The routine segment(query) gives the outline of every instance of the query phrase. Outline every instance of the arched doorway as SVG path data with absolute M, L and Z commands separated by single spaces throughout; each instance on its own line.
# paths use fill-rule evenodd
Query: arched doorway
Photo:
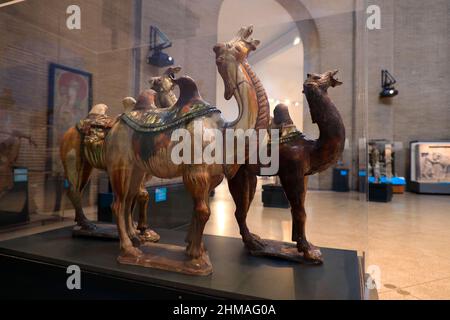
M 235 0 L 224 0 L 219 13 L 218 24 L 218 42 L 229 41 L 240 27 L 250 24 L 254 26 L 254 35 L 255 39 L 261 40 L 261 44 L 256 52 L 249 57 L 249 62 L 265 87 L 272 111 L 276 104 L 282 102 L 289 106 L 291 116 L 294 122 L 301 131 L 303 127 L 303 108 L 302 85 L 304 74 L 304 47 L 297 24 L 285 7 L 275 0 L 249 0 L 245 1 Z M 216 95 L 216 103 L 221 109 L 225 118 L 230 121 L 236 119 L 238 112 L 236 104 L 233 99 L 226 101 L 223 96 L 224 90 L 222 78 L 217 74 Z

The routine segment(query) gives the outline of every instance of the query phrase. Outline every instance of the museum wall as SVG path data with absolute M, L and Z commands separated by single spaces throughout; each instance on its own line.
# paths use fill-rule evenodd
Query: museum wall
M 449 31 L 450 2 L 446 0 L 435 0 L 431 6 L 428 2 L 416 0 L 399 0 L 391 1 L 370 1 L 370 4 L 379 4 L 382 14 L 382 23 L 381 30 L 373 30 L 368 33 L 368 81 L 369 139 L 386 139 L 402 143 L 404 150 L 399 155 L 402 160 L 399 164 L 398 174 L 409 177 L 409 142 L 416 140 L 450 140 L 450 103 L 448 85 L 450 81 L 450 50 Z M 388 69 L 397 80 L 395 87 L 399 90 L 399 95 L 387 102 L 379 101 L 378 96 L 380 89 L 380 69 Z
M 221 0 L 210 0 L 206 2 L 202 0 L 175 0 L 165 1 L 163 6 L 160 1 L 151 0 L 149 1 L 137 1 L 141 6 L 142 15 L 141 19 L 140 64 L 140 90 L 148 87 L 148 78 L 161 74 L 165 69 L 148 65 L 145 61 L 148 55 L 149 35 L 150 25 L 157 26 L 172 41 L 172 47 L 164 50 L 174 58 L 175 64 L 182 67 L 181 75 L 190 75 L 197 83 L 204 99 L 215 103 L 216 98 L 215 79 L 216 68 L 215 61 L 215 55 L 212 49 L 217 42 L 217 22 Z
M 397 150 L 396 155 L 401 161 L 398 166 L 398 175 L 409 177 L 409 142 L 415 140 L 450 140 L 450 108 L 448 84 L 450 80 L 449 51 L 449 23 L 450 3 L 445 0 L 435 1 L 431 7 L 427 2 L 416 0 L 394 0 L 368 1 L 366 5 L 375 4 L 381 6 L 381 30 L 365 31 L 366 13 L 361 1 L 317 1 L 301 0 L 312 20 L 317 31 L 317 37 L 312 31 L 307 34 L 318 38 L 318 46 L 313 51 L 317 56 L 320 71 L 336 68 L 341 70 L 339 78 L 345 83 L 342 87 L 330 90 L 330 95 L 334 100 L 344 120 L 348 142 L 343 157 L 344 166 L 351 168 L 353 176 L 353 188 L 357 185 L 357 168 L 365 159 L 358 159 L 358 139 L 365 136 L 369 139 L 387 139 L 391 141 L 401 142 L 402 150 Z M 397 80 L 396 88 L 400 91 L 399 95 L 387 102 L 379 100 L 381 69 L 388 69 Z M 331 189 L 331 169 L 310 178 L 310 188 Z M 307 104 L 304 106 L 304 130 L 310 137 L 317 137 L 319 133 L 317 127 L 311 122 Z M 305 73 L 312 69 L 310 63 L 313 58 L 308 56 L 308 44 L 305 43 Z M 364 77 L 367 76 L 367 109 L 364 105 Z M 302 21 L 307 21 L 309 17 L 300 14 L 301 9 L 297 8 L 296 12 L 301 15 Z M 294 6 L 291 1 L 281 1 L 287 6 Z M 302 41 L 309 35 L 302 34 Z

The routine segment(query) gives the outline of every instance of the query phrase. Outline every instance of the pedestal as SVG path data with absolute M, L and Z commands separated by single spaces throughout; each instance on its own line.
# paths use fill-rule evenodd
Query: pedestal
M 92 240 L 88 238 L 72 238 L 70 227 L 62 229 L 0 242 L 0 263 L 1 267 L 0 280 L 2 287 L 0 291 L 0 299 L 12 298 L 67 299 L 228 299 L 362 299 L 362 285 L 361 269 L 356 251 L 321 248 L 324 260 L 324 265 L 306 265 L 284 260 L 251 256 L 244 248 L 241 239 L 205 235 L 204 240 L 213 268 L 213 273 L 208 276 L 195 276 L 136 266 L 119 264 L 117 260 L 119 249 L 117 242 Z M 185 233 L 171 230 L 157 229 L 161 236 L 161 242 L 184 246 Z M 69 276 L 66 272 L 69 265 L 77 265 L 81 270 L 81 290 L 69 290 L 66 285 Z
M 383 183 L 369 183 L 369 201 L 380 202 L 389 202 L 392 200 L 393 194 L 392 186 L 391 184 Z
M 412 192 L 426 194 L 438 194 L 449 195 L 450 193 L 450 183 L 423 183 L 414 181 L 410 181 L 409 187 Z
M 28 184 L 28 169 L 26 168 L 15 167 L 13 174 L 13 185 L 11 189 L 0 193 L 0 227 L 15 225 L 25 223 L 29 221 L 29 207 Z M 0 179 L 4 179 L 4 177 L 0 175 Z
M 342 192 L 347 192 L 350 190 L 349 187 L 349 169 L 345 168 L 334 168 L 333 171 L 332 189 L 333 191 Z
M 262 199 L 263 205 L 264 207 L 283 208 L 289 208 L 290 206 L 289 202 L 287 198 L 281 185 L 271 184 L 266 184 L 262 186 Z

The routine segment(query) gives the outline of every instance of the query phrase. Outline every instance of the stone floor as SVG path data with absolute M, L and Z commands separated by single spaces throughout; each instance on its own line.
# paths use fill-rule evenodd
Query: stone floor
M 341 193 L 318 191 L 308 191 L 306 203 L 308 217 L 307 232 L 310 241 L 319 246 L 358 250 L 359 254 L 366 254 L 366 269 L 378 283 L 379 299 L 450 299 L 450 197 L 412 194 L 395 195 L 392 203 L 367 203 L 360 193 Z M 261 201 L 261 192 L 257 191 L 247 221 L 252 232 L 267 238 L 290 241 L 291 233 L 290 209 L 281 209 L 263 208 Z M 216 193 L 211 203 L 212 214 L 204 233 L 224 236 L 239 237 L 238 227 L 234 219 L 234 206 L 225 183 L 216 188 Z M 46 225 L 32 224 L 29 228 L 15 229 L 0 233 L 0 240 L 31 234 L 73 224 L 71 211 L 65 211 L 64 216 L 68 218 L 64 221 Z M 95 217 L 95 208 L 89 208 L 91 217 Z

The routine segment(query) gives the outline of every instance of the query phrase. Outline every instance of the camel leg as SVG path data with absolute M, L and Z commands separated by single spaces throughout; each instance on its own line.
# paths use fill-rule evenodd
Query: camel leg
M 247 214 L 255 193 L 257 181 L 257 177 L 246 170 L 245 166 L 241 166 L 237 173 L 232 179 L 228 180 L 228 186 L 236 206 L 235 217 L 239 226 L 241 236 L 246 247 L 250 250 L 262 250 L 265 245 L 262 239 L 258 235 L 250 233 L 246 222 Z
M 140 189 L 136 198 L 136 203 L 138 207 L 138 212 L 139 212 L 137 229 L 142 233 L 143 235 L 148 227 L 147 208 L 148 210 L 149 195 L 143 184 L 141 184 Z
M 61 143 L 60 154 L 66 177 L 69 183 L 69 188 L 67 192 L 68 197 L 75 208 L 75 220 L 82 229 L 93 230 L 97 227 L 87 219 L 83 211 L 82 204 L 82 193 L 89 180 L 92 171 L 92 167 L 82 156 L 81 141 L 82 137 L 76 129 L 72 127 L 65 133 Z
M 66 170 L 66 174 L 69 184 L 69 188 L 67 191 L 67 195 L 75 209 L 75 220 L 80 227 L 85 230 L 96 230 L 96 225 L 89 221 L 86 217 L 83 210 L 82 203 L 82 195 L 85 187 L 89 181 L 92 170 L 92 166 L 85 161 L 81 160 L 81 162 L 77 168 L 73 167 L 68 163 L 65 164 Z M 73 170 L 71 175 L 68 170 Z
M 139 238 L 140 233 L 136 227 L 136 224 L 133 217 L 133 210 L 136 204 L 138 204 L 138 198 L 143 190 L 143 182 L 144 174 L 141 170 L 135 169 L 131 176 L 126 198 L 126 212 L 125 210 L 126 218 L 126 223 L 127 233 L 130 238 L 135 246 L 139 246 L 141 243 L 140 236 Z
M 129 256 L 136 257 L 142 254 L 141 251 L 133 246 L 133 236 L 129 234 L 129 224 L 127 220 L 129 217 L 133 200 L 135 193 L 132 197 L 133 190 L 130 184 L 131 180 L 130 173 L 131 170 L 119 169 L 110 174 L 111 185 L 114 193 L 115 198 L 112 206 L 112 210 L 115 214 L 120 241 L 121 256 Z
M 146 242 L 158 242 L 160 238 L 159 234 L 152 230 L 148 228 L 148 215 L 147 213 L 148 209 L 148 205 L 150 196 L 145 188 L 143 183 L 142 183 L 139 191 L 135 199 L 135 203 L 138 208 L 138 223 L 136 228 L 138 231 L 141 241 Z M 148 176 L 144 178 L 148 181 Z
M 306 196 L 307 184 L 308 179 L 298 170 L 295 172 L 284 172 L 280 174 L 280 178 L 283 188 L 291 206 L 292 224 L 292 241 L 296 242 L 298 251 L 304 254 L 305 259 L 321 263 L 322 259 L 321 253 L 319 249 L 307 241 L 306 234 L 306 213 L 304 205 Z
M 191 166 L 184 172 L 183 179 L 185 185 L 192 196 L 194 203 L 194 211 L 188 233 L 185 240 L 188 244 L 186 249 L 187 253 L 193 260 L 201 257 L 205 251 L 205 250 L 202 240 L 203 233 L 205 225 L 209 218 L 210 214 L 209 202 L 210 182 L 210 176 L 207 171 L 207 169 L 202 166 Z

